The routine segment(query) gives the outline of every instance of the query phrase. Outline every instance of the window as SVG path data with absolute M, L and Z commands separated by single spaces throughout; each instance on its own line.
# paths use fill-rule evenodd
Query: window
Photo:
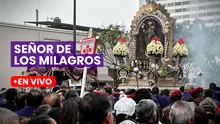
M 182 9 L 175 9 L 175 11 L 176 13 L 181 12 L 182 12 Z
M 192 7 L 191 6 L 190 11 L 197 11 L 197 7 Z
M 190 18 L 190 15 L 183 15 L 183 19 Z
M 167 7 L 167 4 L 163 4 L 161 5 Z
M 207 1 L 205 0 L 199 0 L 199 3 L 203 3 Z
M 191 3 L 189 1 L 185 1 L 184 0 L 183 5 L 187 5 Z
M 197 0 L 191 0 L 190 3 L 192 4 L 196 4 L 197 2 Z
M 210 19 L 206 21 L 208 22 L 206 23 L 214 23 L 214 19 Z
M 208 15 L 206 16 L 214 16 L 214 12 L 210 12 L 206 14 Z
M 220 11 L 216 12 L 215 11 L 215 15 L 220 15 Z
M 188 12 L 189 10 L 189 8 L 183 8 L 183 12 Z
M 168 9 L 168 13 L 174 13 L 175 12 L 174 9 L 170 9 L 169 11 Z
M 201 13 L 200 12 L 199 17 L 203 17 L 206 16 L 206 13 Z
M 191 14 L 191 18 L 197 18 L 199 16 L 196 14 Z
M 209 5 L 208 4 L 207 9 L 211 9 L 216 7 L 213 5 Z
M 206 6 L 201 6 L 200 5 L 199 10 L 203 10 L 206 9 Z
M 182 2 L 177 2 L 176 1 L 175 6 L 179 6 L 182 5 Z
M 174 3 L 168 3 L 168 7 L 173 6 L 174 6 Z
M 182 16 L 175 16 L 176 19 L 182 19 Z
M 215 7 L 216 8 L 220 8 L 220 4 L 216 4 Z

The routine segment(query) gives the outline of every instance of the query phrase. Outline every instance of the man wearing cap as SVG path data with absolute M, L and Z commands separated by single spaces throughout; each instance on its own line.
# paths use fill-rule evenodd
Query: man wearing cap
M 132 116 L 133 116 L 135 112 L 135 108 L 136 104 L 134 100 L 130 98 L 124 97 L 123 97 L 118 101 L 116 102 L 114 106 L 114 110 L 116 111 L 116 120 L 117 124 L 118 124 L 126 120 L 129 120 L 134 121 L 132 120 Z
M 204 97 L 203 88 L 199 87 L 196 88 L 190 91 L 190 93 L 193 99 L 192 101 L 196 103 L 196 105 L 200 106 L 199 105 L 199 104 L 202 100 L 203 102 Z

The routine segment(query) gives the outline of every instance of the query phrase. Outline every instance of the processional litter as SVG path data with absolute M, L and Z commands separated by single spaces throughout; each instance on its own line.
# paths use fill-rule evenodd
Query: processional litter
M 183 77 L 183 72 L 181 66 L 181 59 L 188 56 L 188 50 L 183 39 L 181 37 L 173 48 L 174 41 L 173 34 L 173 26 L 172 28 L 173 21 L 166 9 L 161 5 L 151 1 L 142 6 L 134 18 L 132 22 L 130 34 L 128 39 L 123 39 L 119 40 L 118 44 L 113 48 L 113 52 L 116 58 L 120 60 L 120 68 L 117 69 L 117 77 L 120 81 L 119 88 L 143 88 L 155 86 L 163 87 L 168 89 L 173 88 L 178 86 L 181 81 Z M 126 46 L 125 42 L 127 42 L 128 45 Z

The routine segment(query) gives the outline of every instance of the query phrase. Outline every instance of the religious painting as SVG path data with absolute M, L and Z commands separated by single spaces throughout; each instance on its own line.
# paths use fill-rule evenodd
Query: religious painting
M 156 37 L 160 38 L 161 42 L 163 45 L 164 47 L 164 38 L 165 40 L 164 36 L 166 35 L 163 34 L 162 27 L 159 22 L 152 18 L 151 18 L 149 19 L 148 19 L 142 23 L 137 36 L 136 51 L 136 58 L 145 56 L 145 53 L 147 46 L 151 41 L 154 36 L 158 36 Z

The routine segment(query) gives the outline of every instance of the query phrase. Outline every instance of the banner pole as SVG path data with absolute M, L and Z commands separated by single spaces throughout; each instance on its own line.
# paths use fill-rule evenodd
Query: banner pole
M 87 67 L 84 67 L 83 74 L 82 83 L 81 88 L 80 97 L 83 97 L 85 88 L 86 79 L 87 71 Z

